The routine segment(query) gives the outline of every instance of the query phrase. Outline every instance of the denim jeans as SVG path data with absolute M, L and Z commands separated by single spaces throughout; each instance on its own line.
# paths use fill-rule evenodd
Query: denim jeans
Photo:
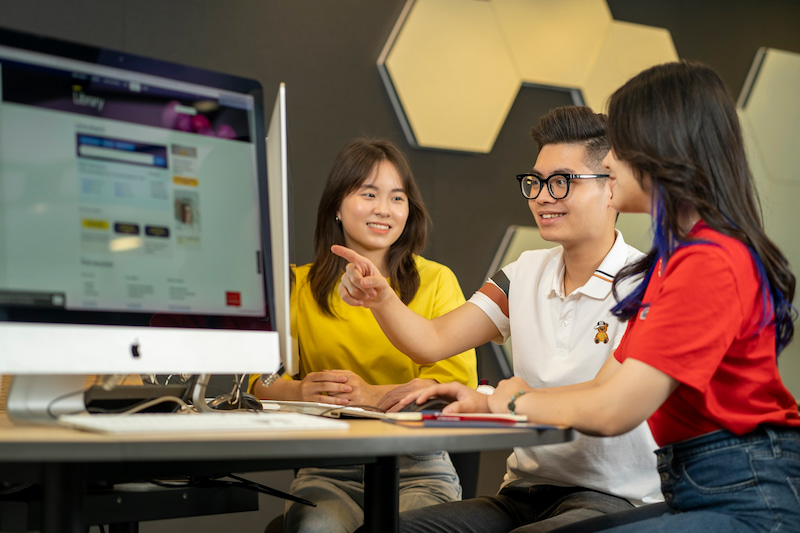
M 625 513 L 617 523 L 634 522 L 622 526 L 607 528 L 596 519 L 557 531 L 564 533 L 603 531 L 617 533 L 649 532 L 713 533 L 764 532 L 779 533 L 800 532 L 800 429 L 792 429 L 763 426 L 752 433 L 739 437 L 727 431 L 719 431 L 661 448 L 657 450 L 658 466 L 662 481 L 662 489 L 668 511 L 660 516 L 645 519 L 636 511 Z
M 290 487 L 290 493 L 314 502 L 317 508 L 287 501 L 286 507 L 284 531 L 310 533 L 351 533 L 363 524 L 364 490 L 363 480 L 364 466 L 348 467 L 306 468 L 300 470 Z M 424 455 L 406 455 L 399 458 L 399 511 L 404 511 L 461 499 L 461 485 L 448 454 L 440 451 Z

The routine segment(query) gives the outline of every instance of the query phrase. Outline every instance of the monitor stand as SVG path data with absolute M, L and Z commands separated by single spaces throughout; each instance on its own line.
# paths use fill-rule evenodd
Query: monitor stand
M 42 423 L 55 423 L 58 416 L 62 414 L 85 412 L 84 393 L 86 381 L 86 375 L 16 375 L 11 378 L 8 392 L 7 407 L 8 417 L 15 423 L 23 424 Z
M 65 414 L 77 414 L 87 412 L 85 399 L 86 385 L 86 375 L 18 375 L 12 376 L 8 391 L 7 412 L 9 419 L 16 424 L 56 424 L 58 416 Z M 204 400 L 205 392 L 210 375 L 198 375 L 196 382 L 192 384 L 190 394 L 196 408 L 201 411 L 213 411 Z

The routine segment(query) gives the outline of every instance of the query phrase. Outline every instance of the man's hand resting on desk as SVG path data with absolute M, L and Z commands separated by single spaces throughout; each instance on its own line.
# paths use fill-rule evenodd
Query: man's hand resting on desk
M 415 378 L 404 384 L 398 385 L 384 395 L 377 404 L 378 408 L 388 411 L 397 411 L 393 408 L 404 398 L 407 397 L 410 393 L 424 389 L 436 384 L 435 380 Z
M 407 405 L 415 401 L 420 404 L 432 397 L 440 397 L 455 400 L 442 410 L 443 413 L 477 413 L 490 412 L 488 400 L 490 396 L 480 393 L 473 389 L 463 384 L 455 382 L 443 384 L 438 384 L 408 395 L 395 405 L 390 411 L 398 411 Z

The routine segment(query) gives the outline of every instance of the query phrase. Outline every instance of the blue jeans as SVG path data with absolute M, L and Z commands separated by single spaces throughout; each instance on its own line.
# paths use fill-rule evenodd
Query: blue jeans
M 611 533 L 655 532 L 708 533 L 721 531 L 726 533 L 755 532 L 787 533 L 800 531 L 800 429 L 789 429 L 763 425 L 754 432 L 740 437 L 723 430 L 661 448 L 656 452 L 667 512 L 657 517 L 644 518 L 639 510 L 624 513 L 618 517 L 610 515 L 603 520 L 616 519 L 617 528 L 597 520 L 589 520 L 571 527 L 559 529 L 558 533 L 570 533 L 604 531 Z
M 364 466 L 349 467 L 305 468 L 300 470 L 290 487 L 290 493 L 314 502 L 318 507 L 311 507 L 301 504 L 287 501 L 286 507 L 284 531 L 310 533 L 350 533 L 363 524 L 364 491 L 363 480 Z M 462 499 L 460 482 L 447 452 L 440 451 L 424 455 L 404 455 L 399 458 L 399 510 L 404 511 Z

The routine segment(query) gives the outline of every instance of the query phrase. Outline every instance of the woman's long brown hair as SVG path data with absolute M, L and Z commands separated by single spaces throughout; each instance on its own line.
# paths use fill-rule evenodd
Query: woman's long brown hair
M 359 138 L 347 143 L 337 156 L 329 173 L 318 209 L 314 241 L 315 257 L 309 273 L 309 279 L 314 298 L 325 314 L 332 315 L 331 298 L 347 263 L 330 251 L 332 244 L 345 245 L 344 233 L 340 222 L 336 221 L 336 215 L 345 197 L 359 188 L 372 174 L 377 164 L 386 160 L 395 167 L 401 179 L 409 204 L 409 213 L 405 228 L 398 240 L 391 245 L 386 260 L 391 285 L 399 294 L 403 302 L 408 304 L 419 289 L 420 278 L 416 268 L 414 256 L 422 252 L 425 247 L 430 219 L 406 158 L 394 144 L 386 140 Z

